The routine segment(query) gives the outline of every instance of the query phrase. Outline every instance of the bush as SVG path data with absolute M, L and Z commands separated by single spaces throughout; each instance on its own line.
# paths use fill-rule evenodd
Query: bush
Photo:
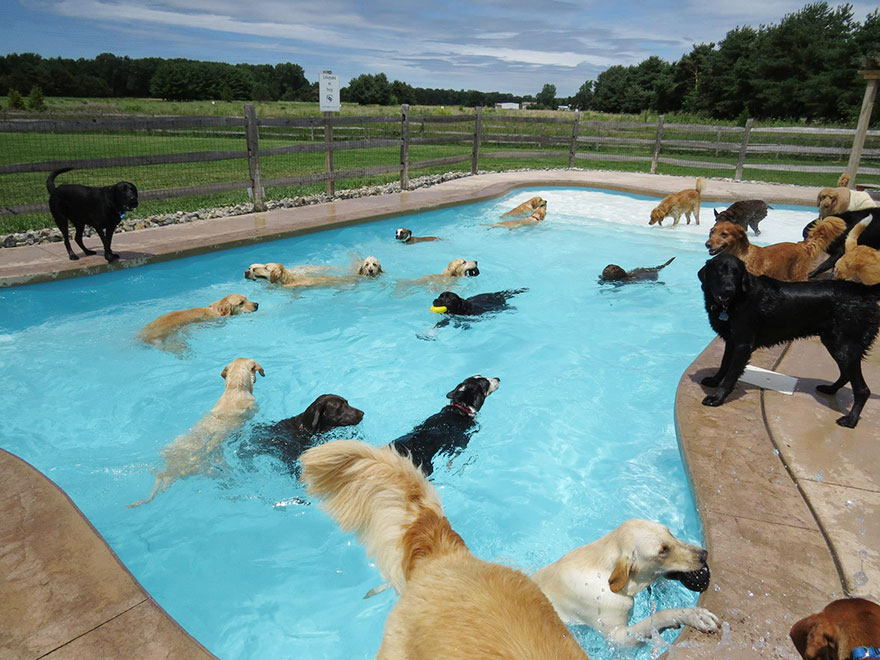
M 24 105 L 24 101 L 20 92 L 16 89 L 10 88 L 8 92 L 8 108 L 11 110 L 23 110 L 25 106 Z
M 45 111 L 47 108 L 41 87 L 35 85 L 32 88 L 28 98 L 28 108 L 35 111 Z

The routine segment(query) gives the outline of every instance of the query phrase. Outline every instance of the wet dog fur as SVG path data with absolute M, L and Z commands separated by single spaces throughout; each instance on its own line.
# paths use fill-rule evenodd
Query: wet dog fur
M 705 183 L 703 177 L 697 177 L 694 189 L 688 189 L 670 195 L 664 198 L 657 207 L 652 210 L 650 218 L 649 225 L 658 224 L 662 226 L 662 220 L 671 215 L 674 219 L 673 226 L 678 224 L 681 216 L 684 214 L 689 225 L 692 213 L 695 218 L 696 225 L 699 225 L 701 194 L 705 187 Z

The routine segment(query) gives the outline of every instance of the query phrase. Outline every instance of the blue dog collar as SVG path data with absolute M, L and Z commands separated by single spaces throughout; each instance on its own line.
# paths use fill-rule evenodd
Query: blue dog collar
M 859 660 L 880 658 L 880 647 L 863 646 L 852 649 L 851 660 Z

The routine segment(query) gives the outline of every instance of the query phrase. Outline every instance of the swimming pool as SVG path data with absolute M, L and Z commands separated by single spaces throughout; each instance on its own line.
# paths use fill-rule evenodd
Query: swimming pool
M 229 446 L 227 470 L 219 477 L 181 480 L 148 505 L 132 510 L 124 505 L 148 495 L 161 449 L 210 410 L 222 391 L 221 368 L 235 356 L 254 357 L 267 369 L 254 388 L 260 407 L 253 424 L 298 414 L 318 394 L 335 391 L 366 412 L 364 421 L 348 433 L 377 444 L 398 437 L 445 405 L 445 393 L 467 375 L 500 376 L 502 387 L 489 398 L 478 417 L 481 428 L 462 455 L 433 474 L 452 524 L 478 556 L 532 570 L 636 516 L 661 521 L 682 539 L 700 542 L 699 526 L 679 459 L 672 420 L 674 388 L 683 370 L 711 338 L 695 273 L 706 258 L 704 243 L 712 205 L 703 204 L 703 227 L 646 227 L 655 199 L 585 190 L 548 188 L 521 191 L 502 199 L 82 279 L 0 291 L 0 360 L 5 374 L 24 374 L 0 393 L 8 421 L 0 434 L 2 445 L 39 467 L 69 493 L 151 594 L 211 651 L 223 658 L 373 658 L 394 596 L 389 591 L 366 601 L 360 597 L 381 581 L 358 545 L 305 498 L 302 488 L 267 460 L 245 470 Z M 396 296 L 393 282 L 437 271 L 458 255 L 479 260 L 482 274 L 456 287 L 463 295 L 528 286 L 512 303 L 517 308 L 463 328 L 434 328 L 430 293 Z M 354 255 L 377 255 L 387 272 L 382 279 L 342 291 L 318 290 L 295 294 L 241 278 L 251 262 L 348 264 Z M 133 339 L 137 330 L 163 312 L 208 303 L 236 290 L 261 303 L 259 312 L 202 327 L 189 334 L 190 354 L 184 360 L 140 345 Z M 510 232 L 483 225 L 535 193 L 550 201 L 545 225 Z M 601 268 L 612 261 L 627 268 L 659 264 L 676 255 L 658 283 L 609 288 L 595 283 Z M 810 212 L 775 208 L 762 225 L 762 243 L 796 239 Z M 657 608 L 693 604 L 694 596 L 674 583 L 664 583 L 652 593 Z M 395 227 L 444 237 L 442 242 L 404 246 L 393 243 Z M 608 657 L 598 636 L 578 629 L 578 637 L 593 657 Z M 640 598 L 641 616 L 653 604 Z

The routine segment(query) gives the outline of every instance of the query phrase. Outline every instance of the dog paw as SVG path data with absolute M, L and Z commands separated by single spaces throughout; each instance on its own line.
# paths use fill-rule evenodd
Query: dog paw
M 701 401 L 702 405 L 714 407 L 720 406 L 724 400 L 724 395 L 717 393 L 708 395 Z
M 843 416 L 835 420 L 837 424 L 843 427 L 848 428 L 855 428 L 858 422 L 858 418 L 853 419 L 849 415 Z
M 704 633 L 717 633 L 721 628 L 721 622 L 718 617 L 708 610 L 704 608 L 695 607 L 689 610 L 685 610 L 686 615 L 681 618 L 682 623 L 691 627 Z
M 69 260 L 79 260 L 79 257 L 76 255 L 71 253 L 70 255 L 69 253 Z
M 700 381 L 702 385 L 710 387 L 717 387 L 720 382 L 720 378 L 713 376 L 707 376 Z
M 817 385 L 816 388 L 817 391 L 824 394 L 828 394 L 832 395 L 836 393 L 838 388 L 836 388 L 831 385 L 825 384 Z

